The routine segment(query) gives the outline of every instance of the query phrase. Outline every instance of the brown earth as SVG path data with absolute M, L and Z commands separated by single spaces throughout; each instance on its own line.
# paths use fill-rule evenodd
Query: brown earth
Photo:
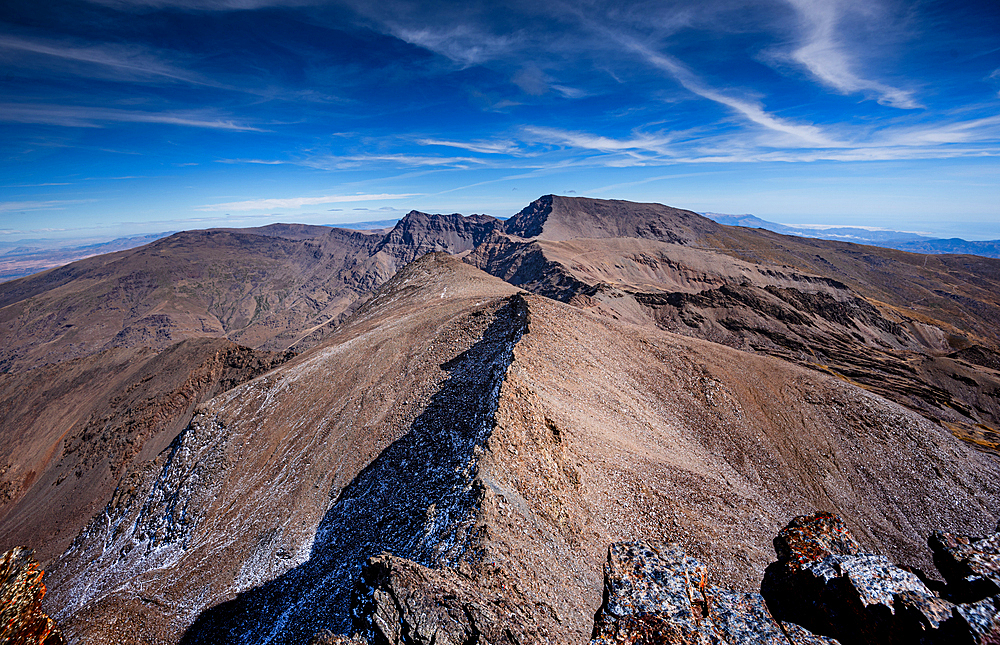
M 495 233 L 467 257 L 466 261 L 525 289 L 621 320 L 645 324 L 755 352 L 762 352 L 840 377 L 900 403 L 952 428 L 955 433 L 990 451 L 1000 446 L 1000 331 L 1000 261 L 968 256 L 920 256 L 879 248 L 785 236 L 759 230 L 722 226 L 695 214 L 657 205 L 549 196 L 539 199 L 507 223 L 507 234 Z
M 933 528 L 982 534 L 992 522 L 1000 486 L 1000 465 L 953 438 L 937 424 L 841 380 L 770 357 L 601 317 L 538 296 L 518 296 L 516 289 L 442 254 L 411 263 L 332 337 L 284 366 L 212 400 L 136 485 L 134 496 L 106 509 L 59 560 L 50 580 L 49 606 L 70 637 L 114 642 L 175 642 L 189 625 L 184 642 L 302 642 L 325 627 L 343 633 L 349 625 L 345 598 L 364 559 L 385 549 L 425 565 L 503 569 L 533 603 L 540 627 L 558 642 L 585 642 L 601 597 L 601 566 L 608 543 L 640 539 L 678 542 L 691 554 L 713 565 L 712 579 L 735 589 L 753 589 L 771 558 L 770 539 L 790 517 L 821 507 L 840 512 L 867 550 L 930 569 L 922 544 Z M 500 387 L 494 407 L 488 404 L 490 387 Z
M 220 337 L 257 349 L 280 350 L 314 344 L 361 301 L 415 256 L 432 250 L 459 253 L 470 250 L 497 220 L 483 216 L 427 215 L 415 211 L 388 233 L 355 231 L 315 226 L 279 224 L 253 229 L 219 229 L 178 233 L 140 248 L 91 258 L 0 285 L 0 371 L 19 371 L 39 365 L 58 362 L 115 347 L 150 347 L 162 349 L 188 337 Z
M 28 543 L 55 567 L 46 604 L 72 637 L 100 642 L 304 642 L 321 630 L 347 631 L 350 590 L 364 560 L 385 550 L 424 566 L 450 567 L 494 590 L 518 580 L 506 602 L 528 599 L 537 630 L 563 642 L 586 640 L 600 597 L 600 567 L 608 543 L 633 540 L 671 541 L 715 567 L 712 579 L 742 591 L 753 587 L 770 558 L 769 538 L 791 517 L 823 507 L 841 513 L 866 549 L 930 569 L 922 543 L 932 529 L 981 534 L 993 522 L 1000 475 L 993 452 L 1000 446 L 1000 261 L 964 256 L 927 256 L 723 226 L 692 213 L 659 205 L 546 196 L 504 224 L 490 217 L 411 213 L 391 230 L 365 232 L 294 225 L 181 233 L 137 249 L 90 259 L 0 286 L 0 500 L 0 549 Z M 289 347 L 307 352 L 280 367 Z
M 156 457 L 189 422 L 197 405 L 281 363 L 291 356 L 242 348 L 224 339 L 192 339 L 175 345 L 159 353 L 147 348 L 117 348 L 83 358 L 20 373 L 0 375 L 0 414 L 5 421 L 0 431 L 0 543 L 7 549 L 19 544 L 33 548 L 43 564 L 60 555 L 94 515 L 98 514 L 112 496 L 122 496 L 134 482 L 124 475 Z

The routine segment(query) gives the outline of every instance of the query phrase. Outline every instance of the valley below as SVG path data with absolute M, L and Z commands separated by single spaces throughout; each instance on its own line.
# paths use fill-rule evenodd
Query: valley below
M 925 255 L 718 224 L 692 212 L 660 205 L 546 195 L 509 219 L 412 212 L 391 228 L 362 231 L 292 224 L 185 232 L 0 284 L 0 552 L 27 546 L 45 572 L 42 608 L 68 643 L 504 643 L 885 642 L 887 632 L 916 643 L 900 617 L 918 615 L 923 642 L 988 642 L 1000 634 L 1000 550 L 995 545 L 1000 479 L 1000 260 L 966 255 Z M 863 596 L 859 633 L 844 627 L 846 609 L 798 578 L 814 562 L 837 562 L 838 580 L 875 558 L 882 596 Z M 800 618 L 780 590 L 798 584 L 834 611 Z M 983 565 L 956 576 L 950 557 Z M 738 630 L 726 615 L 754 619 Z M 730 608 L 712 615 L 710 596 Z

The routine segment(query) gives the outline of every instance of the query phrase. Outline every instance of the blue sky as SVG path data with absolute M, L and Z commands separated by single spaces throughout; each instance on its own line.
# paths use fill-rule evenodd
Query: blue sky
M 782 223 L 869 225 L 975 239 L 1000 239 L 1000 3 L 857 0 L 689 1 L 474 2 L 258 0 L 6 0 L 0 7 L 0 242 L 42 237 L 96 238 L 215 226 L 254 226 L 282 220 L 321 224 L 397 218 L 410 209 L 509 216 L 540 195 L 550 193 L 659 202 L 692 210 L 754 215 Z

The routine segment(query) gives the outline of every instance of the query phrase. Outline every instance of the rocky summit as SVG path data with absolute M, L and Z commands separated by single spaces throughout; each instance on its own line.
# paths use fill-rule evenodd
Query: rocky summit
M 0 285 L 0 549 L 34 548 L 48 590 L 40 605 L 70 643 L 316 643 L 761 643 L 990 642 L 996 615 L 1000 424 L 1000 261 L 968 256 L 926 256 L 725 226 L 665 205 L 544 196 L 510 219 L 412 212 L 390 229 L 360 231 L 286 224 L 182 233 Z

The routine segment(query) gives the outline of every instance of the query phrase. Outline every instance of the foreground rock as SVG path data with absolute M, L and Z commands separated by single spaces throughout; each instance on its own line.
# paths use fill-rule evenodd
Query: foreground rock
M 0 643 L 7 645 L 65 645 L 66 641 L 54 623 L 41 609 L 41 602 L 47 590 L 41 581 L 43 574 L 29 549 L 17 547 L 0 556 Z
M 993 535 L 983 538 L 976 538 L 944 532 L 934 532 L 929 539 L 929 544 L 934 554 L 935 565 L 947 581 L 954 600 L 974 602 L 988 596 L 1000 594 L 1000 524 Z
M 997 535 L 979 540 L 938 533 L 929 540 L 936 551 L 936 561 L 948 561 L 953 566 L 942 569 L 949 581 L 962 586 L 943 589 L 944 595 L 952 598 L 961 597 L 968 602 L 956 605 L 929 588 L 921 571 L 898 568 L 884 556 L 864 553 L 838 516 L 823 512 L 795 518 L 774 540 L 778 561 L 767 568 L 761 590 L 777 619 L 793 622 L 848 643 L 993 643 L 1000 639 L 997 596 L 987 597 L 984 592 L 997 591 L 986 584 L 976 584 L 976 575 L 956 576 L 962 569 L 984 571 L 995 565 Z
M 675 645 L 710 643 L 785 645 L 833 644 L 837 642 L 812 634 L 796 625 L 783 625 L 774 620 L 760 594 L 734 592 L 707 584 L 707 568 L 676 545 L 633 543 L 612 544 L 605 569 L 604 603 L 596 616 L 592 645 L 610 645 L 648 643 Z
M 516 583 L 500 569 L 474 572 L 468 566 L 461 569 L 431 569 L 386 553 L 369 560 L 362 571 L 352 604 L 355 626 L 364 642 L 419 645 L 508 644 L 551 642 L 551 635 L 545 626 L 546 616 L 551 620 L 551 612 L 541 612 L 518 588 Z
M 792 644 L 841 643 L 848 645 L 912 644 L 933 645 L 958 644 L 982 645 L 1000 642 L 1000 596 L 995 582 L 1000 560 L 1000 531 L 983 539 L 937 532 L 929 539 L 937 563 L 950 584 L 940 587 L 940 595 L 919 569 L 903 570 L 883 556 L 865 553 L 840 518 L 828 512 L 794 518 L 773 540 L 778 560 L 767 568 L 761 594 L 733 592 L 707 584 L 707 568 L 676 545 L 634 542 L 611 545 L 605 572 L 604 602 L 596 617 L 592 645 L 728 643 Z

